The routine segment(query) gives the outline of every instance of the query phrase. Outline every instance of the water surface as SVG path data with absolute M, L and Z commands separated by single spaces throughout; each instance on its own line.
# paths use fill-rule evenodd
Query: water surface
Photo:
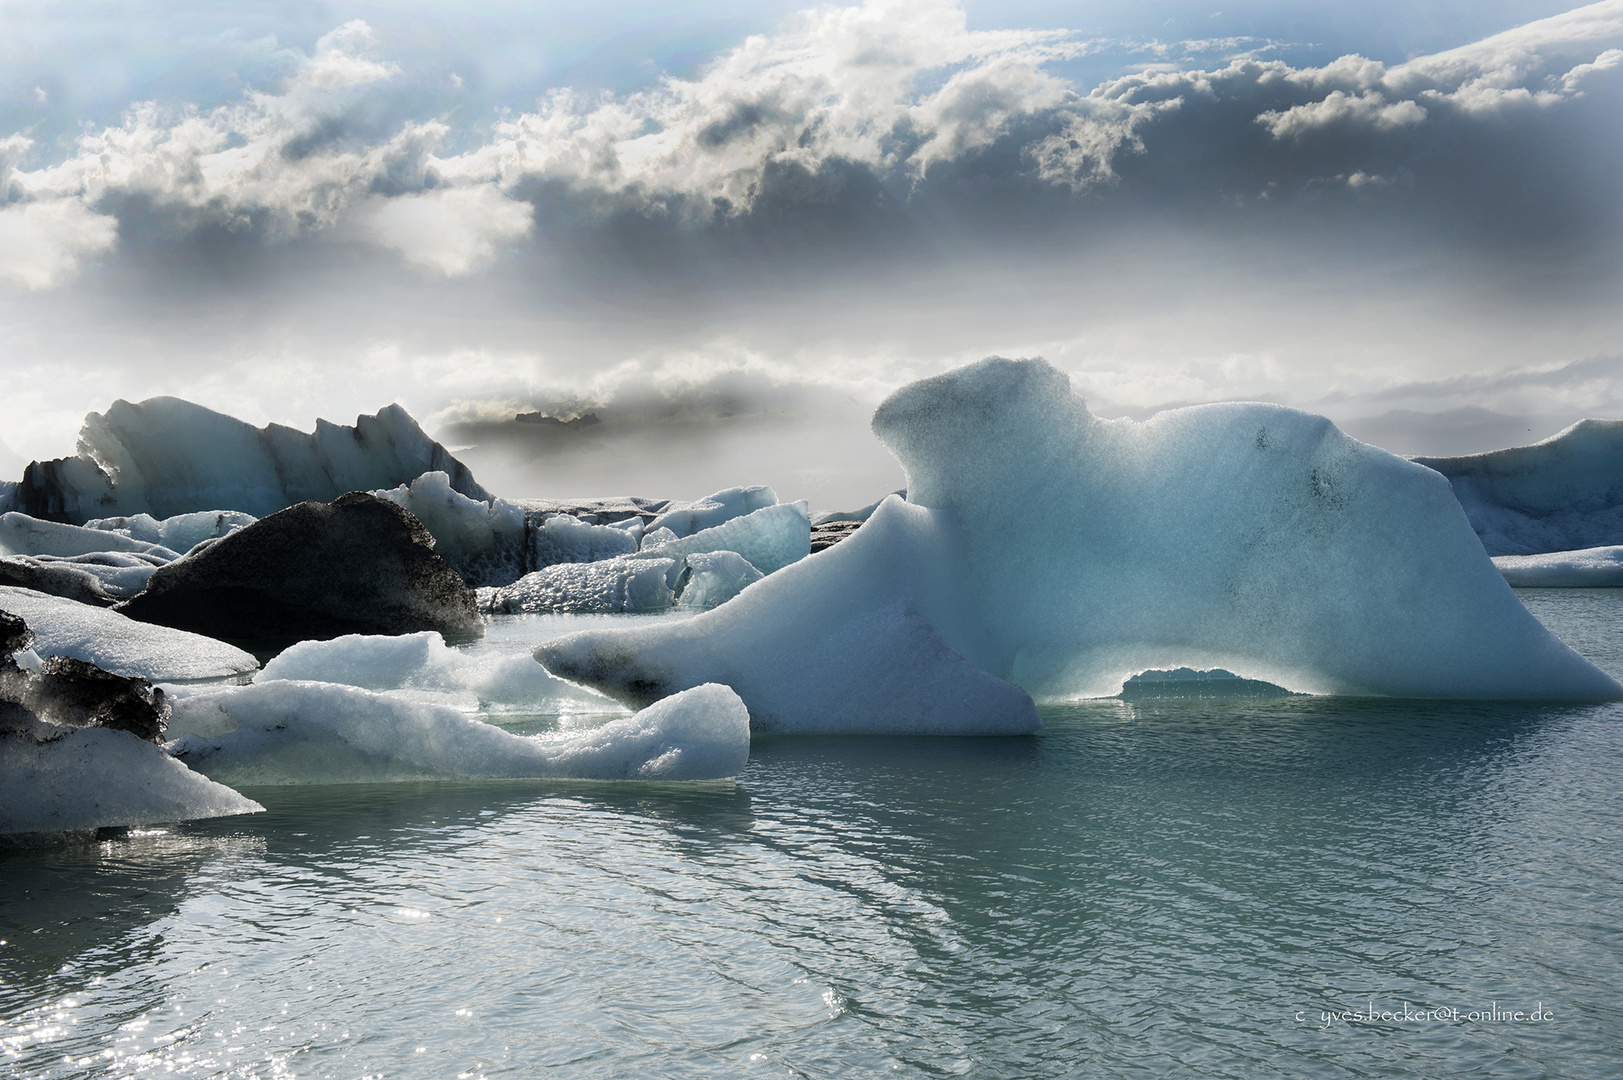
M 1623 706 L 1283 699 L 1096 703 L 1044 710 L 1045 732 L 1022 739 L 761 738 L 737 783 L 657 786 L 525 782 L 251 789 L 268 814 L 154 829 L 89 844 L 0 854 L 0 1069 L 24 1077 L 175 1075 L 204 1077 L 757 1076 L 1613 1077 L 1623 1050 Z M 1623 590 L 1522 590 L 1531 610 L 1608 671 L 1623 674 Z M 1495 1013 L 1537 1010 L 1541 1020 L 1498 1021 Z

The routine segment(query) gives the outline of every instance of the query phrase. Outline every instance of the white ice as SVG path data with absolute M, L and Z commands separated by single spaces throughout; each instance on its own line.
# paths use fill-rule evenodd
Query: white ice
M 226 715 L 236 724 L 233 731 L 212 736 L 188 735 L 169 743 L 169 750 L 191 767 L 221 782 L 236 784 L 356 783 L 452 779 L 536 778 L 664 781 L 717 779 L 738 774 L 749 752 L 749 717 L 739 697 L 724 686 L 701 686 L 595 728 L 535 736 L 518 736 L 442 706 L 406 700 L 353 687 L 316 682 L 273 682 L 191 695 L 176 704 L 177 718 L 183 725 L 190 709 Z
M 702 530 L 714 527 L 724 522 L 777 504 L 778 500 L 772 488 L 764 486 L 749 486 L 724 489 L 694 502 L 674 508 L 655 518 L 645 528 L 650 532 L 663 528 L 677 538 L 686 537 Z
M 675 600 L 672 584 L 679 563 L 671 558 L 626 557 L 587 563 L 562 563 L 528 574 L 506 587 L 478 590 L 480 609 L 493 614 L 654 612 L 670 608 Z
M 401 506 L 421 521 L 436 541 L 434 550 L 473 586 L 508 584 L 522 575 L 526 569 L 524 512 L 518 506 L 501 499 L 482 500 L 470 498 L 454 489 L 447 473 L 433 470 L 395 488 L 375 490 L 371 493 Z
M 711 609 L 733 598 L 746 587 L 765 576 L 741 556 L 731 550 L 691 554 L 686 557 L 688 576 L 679 599 L 680 606 L 701 609 Z
M 257 671 L 259 664 L 251 654 L 208 637 L 132 620 L 114 611 L 16 587 L 0 586 L 0 608 L 22 617 L 37 637 L 33 648 L 41 657 L 64 656 L 85 661 L 118 675 L 143 677 L 155 682 L 231 678 Z
M 471 649 L 448 647 L 438 633 L 431 631 L 397 636 L 350 635 L 323 641 L 307 641 L 294 645 L 268 662 L 254 681 L 258 684 L 288 680 L 329 682 L 435 700 L 465 708 L 518 707 L 531 711 L 619 709 L 604 697 L 554 677 L 533 661 L 528 650 L 486 646 Z
M 641 533 L 640 522 L 633 518 L 632 527 L 589 524 L 569 514 L 554 514 L 534 529 L 530 539 L 530 570 L 539 570 L 559 564 L 595 562 L 633 553 L 638 550 Z
M 1493 562 L 1510 585 L 1521 587 L 1623 587 L 1623 546 L 1614 545 L 1533 555 L 1494 557 Z
M 802 502 L 771 505 L 680 537 L 660 539 L 652 528 L 645 534 L 639 556 L 680 559 L 692 554 L 725 551 L 737 553 L 763 574 L 771 574 L 805 557 L 810 553 L 810 527 L 806 503 Z
M 1180 667 L 1217 668 L 1302 692 L 1427 697 L 1596 699 L 1623 696 L 1623 687 L 1563 645 L 1527 612 L 1492 564 L 1440 474 L 1348 438 L 1324 418 L 1271 405 L 1229 403 L 1167 411 L 1143 423 L 1098 420 L 1071 391 L 1066 375 L 1043 362 L 990 360 L 904 387 L 879 407 L 873 429 L 904 464 L 910 502 L 889 498 L 851 538 L 753 585 L 733 601 L 680 625 L 578 634 L 541 647 L 537 655 L 553 672 L 634 701 L 701 681 L 725 682 L 740 692 L 759 729 L 905 730 L 910 702 L 936 694 L 946 671 L 956 683 L 1006 679 L 1043 700 L 1112 695 L 1137 671 Z M 973 704 L 949 692 L 942 707 L 961 729 L 1010 730 L 1015 709 Z
M 0 513 L 0 554 L 34 556 L 73 557 L 102 552 L 122 552 L 150 555 L 164 563 L 180 557 L 177 551 L 159 543 L 140 540 L 114 532 L 37 519 L 18 512 Z
M 1623 420 L 1586 419 L 1537 444 L 1454 458 L 1415 458 L 1417 462 L 1444 474 L 1489 555 L 1529 555 L 1623 544 Z
M 255 522 L 257 517 L 238 511 L 207 510 L 177 515 L 161 520 L 144 513 L 131 516 L 94 519 L 86 522 L 84 528 L 108 532 L 142 542 L 158 545 L 171 551 L 184 554 L 206 540 L 216 539 Z
M 159 748 L 127 732 L 98 727 L 75 729 L 40 723 L 33 728 L 47 739 L 43 742 L 22 731 L 0 738 L 0 833 L 47 832 L 138 825 L 259 812 L 263 807 L 222 785 L 192 771 Z

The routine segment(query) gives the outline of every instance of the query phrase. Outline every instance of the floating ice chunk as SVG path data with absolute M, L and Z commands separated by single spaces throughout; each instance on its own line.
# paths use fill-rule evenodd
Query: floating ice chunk
M 33 518 L 21 513 L 10 512 L 0 515 L 0 554 L 69 557 L 109 551 L 151 554 L 166 562 L 179 557 L 176 551 L 155 543 L 145 542 L 115 533 Z
M 640 555 L 646 557 L 681 558 L 697 553 L 723 551 L 736 552 L 763 574 L 771 574 L 807 556 L 810 552 L 810 528 L 806 503 L 802 502 L 773 505 L 675 539 L 664 539 L 656 533 L 645 534 Z
M 764 485 L 723 489 L 692 503 L 668 511 L 646 524 L 648 531 L 664 528 L 672 532 L 676 538 L 685 537 L 728 521 L 777 504 L 778 500 L 774 490 Z
M 34 650 L 42 656 L 65 656 L 85 661 L 117 675 L 144 677 L 154 682 L 233 678 L 257 671 L 259 664 L 251 654 L 217 640 L 175 629 L 135 621 L 111 610 L 25 589 L 0 586 L 0 608 L 23 617 L 36 635 Z
M 858 534 L 835 548 L 756 583 L 723 606 L 683 622 L 576 633 L 542 645 L 535 655 L 548 669 L 637 706 L 706 681 L 729 684 L 747 704 L 755 731 L 807 733 L 1025 734 L 1042 727 L 1033 703 L 1024 692 L 974 666 L 947 643 L 929 616 L 952 620 L 951 606 L 931 612 L 930 601 L 954 598 L 961 589 L 964 568 L 949 517 L 891 499 Z
M 315 682 L 273 682 L 188 696 L 176 704 L 177 723 L 191 710 L 228 714 L 236 730 L 215 736 L 188 735 L 168 744 L 175 756 L 209 777 L 233 784 L 351 783 L 449 779 L 542 778 L 618 780 L 699 780 L 733 776 L 746 764 L 749 745 L 748 715 L 740 699 L 724 686 L 703 686 L 593 729 L 540 736 L 518 736 L 445 707 L 409 701 L 356 688 Z
M 286 680 L 338 683 L 372 690 L 466 694 L 478 705 L 520 705 L 540 709 L 563 704 L 607 704 L 601 696 L 549 675 L 527 652 L 470 651 L 448 647 L 439 633 L 424 632 L 398 636 L 345 636 L 326 641 L 307 641 L 294 645 L 267 663 L 255 681 L 259 684 Z
M 467 497 L 455 489 L 445 471 L 433 471 L 392 489 L 373 491 L 374 495 L 398 504 L 419 519 L 435 540 L 435 553 L 448 562 L 471 585 L 502 585 L 514 581 L 525 572 L 525 522 L 522 508 L 500 499 L 483 501 Z
M 899 667 L 886 692 L 903 696 L 928 691 L 895 612 L 933 626 L 941 647 L 1045 700 L 1112 695 L 1137 671 L 1184 666 L 1217 667 L 1297 691 L 1369 695 L 1599 699 L 1623 696 L 1623 687 L 1563 645 L 1526 611 L 1488 559 L 1445 482 L 1434 472 L 1348 438 L 1323 418 L 1270 405 L 1230 404 L 1171 410 L 1143 423 L 1098 420 L 1070 390 L 1067 376 L 1041 361 L 990 360 L 902 388 L 877 410 L 873 428 L 905 466 L 910 504 L 889 498 L 852 537 L 753 586 L 731 603 L 680 625 L 578 634 L 537 650 L 549 670 L 629 699 L 678 688 L 699 676 L 735 686 L 757 720 L 781 723 L 800 670 L 817 670 L 829 681 L 822 693 L 855 730 L 887 656 Z M 867 625 L 867 650 L 849 676 L 838 665 L 858 624 Z
M 527 575 L 510 585 L 490 590 L 478 590 L 480 610 L 495 614 L 547 613 L 602 613 L 659 611 L 671 607 L 675 599 L 672 582 L 678 567 L 676 559 L 664 558 L 622 557 L 589 563 L 563 563 Z
M 109 532 L 143 542 L 159 545 L 175 552 L 186 553 L 204 541 L 219 538 L 258 520 L 253 515 L 237 511 L 220 511 L 210 510 L 177 515 L 160 521 L 149 514 L 95 519 L 86 522 L 84 528 Z
M 1415 461 L 1448 476 L 1454 493 L 1489 555 L 1527 555 L 1623 544 L 1623 420 L 1584 419 L 1547 440 L 1531 445 L 1454 458 L 1418 457 Z
M 452 488 L 473 499 L 491 500 L 461 463 L 426 435 L 400 405 L 389 405 L 374 416 L 359 416 L 353 428 L 318 420 L 313 434 L 274 424 L 261 428 L 176 398 L 156 398 L 137 404 L 117 400 L 104 414 L 89 413 L 80 434 L 78 456 L 30 464 L 21 483 L 10 493 L 11 509 L 80 522 L 95 518 L 148 514 L 160 519 L 202 511 L 235 509 L 261 518 L 305 500 L 330 501 L 347 492 L 391 488 L 433 470 L 448 473 Z
M 554 514 L 535 528 L 531 536 L 530 569 L 537 570 L 560 564 L 596 562 L 636 552 L 641 538 L 640 528 L 635 529 L 585 523 L 570 514 Z
M 688 576 L 680 596 L 680 606 L 705 609 L 713 608 L 733 598 L 747 586 L 762 579 L 764 575 L 741 556 L 731 551 L 694 553 L 686 557 Z
M 1623 546 L 1604 546 L 1584 549 L 1523 556 L 1499 556 L 1493 558 L 1493 563 L 1510 585 L 1521 587 L 1623 587 Z
M 75 729 L 37 722 L 31 731 L 11 731 L 0 736 L 0 833 L 49 832 L 138 825 L 259 812 L 264 808 L 229 788 L 193 772 L 159 748 L 128 732 L 96 727 Z

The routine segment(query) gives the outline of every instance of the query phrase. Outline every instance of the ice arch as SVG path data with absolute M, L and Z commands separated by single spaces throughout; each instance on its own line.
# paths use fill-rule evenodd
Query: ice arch
M 1442 475 L 1347 437 L 1322 417 L 1266 404 L 1222 404 L 1171 410 L 1142 423 L 1099 420 L 1071 390 L 1067 375 L 1044 362 L 991 359 L 904 387 L 879 406 L 872 427 L 908 473 L 908 503 L 889 499 L 854 537 L 752 586 L 726 605 L 681 625 L 589 632 L 546 645 L 537 655 L 553 672 L 623 695 L 675 692 L 699 677 L 734 685 L 754 715 L 795 713 L 779 673 L 815 665 L 860 632 L 866 656 L 888 655 L 881 667 L 918 673 L 917 685 L 888 691 L 928 695 L 919 634 L 901 616 L 926 622 L 941 649 L 1044 700 L 1116 693 L 1127 676 L 1147 668 L 1214 666 L 1309 693 L 1438 697 L 1595 699 L 1623 696 L 1623 687 L 1561 643 L 1526 611 L 1492 565 Z M 852 706 L 846 729 L 861 729 L 864 714 L 882 722 L 884 710 Z M 1013 708 L 979 726 L 1009 731 Z M 852 695 L 870 689 L 854 675 Z

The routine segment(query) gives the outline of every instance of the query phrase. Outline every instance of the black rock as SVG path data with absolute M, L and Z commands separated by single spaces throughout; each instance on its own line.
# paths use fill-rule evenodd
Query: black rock
M 484 631 L 473 594 L 455 570 L 433 552 L 434 539 L 415 517 L 394 503 L 360 492 L 350 492 L 329 503 L 305 502 L 268 516 L 156 571 L 144 591 L 115 609 L 132 618 L 221 638 L 279 644 L 351 634 L 401 634 L 433 629 L 449 636 L 478 636 Z
M 865 523 L 862 521 L 830 521 L 811 527 L 811 552 L 815 553 L 825 549 L 848 537 Z

